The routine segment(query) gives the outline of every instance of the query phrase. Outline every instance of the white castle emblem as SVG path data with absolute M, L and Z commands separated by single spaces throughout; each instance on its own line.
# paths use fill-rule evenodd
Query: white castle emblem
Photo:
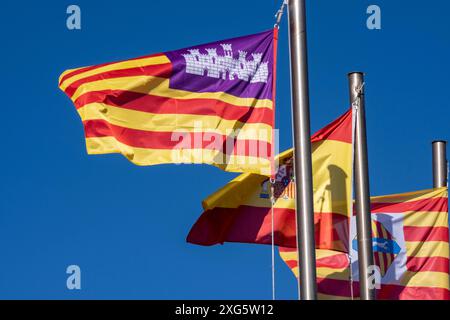
M 218 56 L 216 48 L 207 48 L 206 50 L 207 54 L 200 53 L 199 49 L 189 49 L 189 54 L 182 54 L 186 62 L 186 73 L 214 78 L 226 80 L 226 79 L 233 80 L 236 78 L 252 83 L 256 83 L 260 82 L 267 83 L 269 73 L 268 62 L 261 62 L 262 57 L 262 53 L 252 53 L 253 60 L 246 60 L 247 52 L 239 50 L 239 59 L 234 59 L 233 57 L 232 44 L 220 44 L 224 51 L 224 56 Z

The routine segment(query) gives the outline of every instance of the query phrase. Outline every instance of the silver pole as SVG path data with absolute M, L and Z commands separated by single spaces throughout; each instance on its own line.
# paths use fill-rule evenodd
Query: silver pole
M 446 151 L 446 147 L 447 141 L 432 141 L 433 165 L 433 188 L 443 187 L 447 186 L 447 166 Z
M 362 300 L 375 300 L 375 287 L 371 280 L 374 271 L 371 267 L 374 265 L 372 241 L 370 199 L 368 165 L 367 141 L 366 132 L 365 109 L 364 84 L 364 74 L 361 72 L 353 72 L 348 74 L 351 104 L 357 103 L 355 140 L 354 145 L 354 182 L 355 198 L 358 250 L 360 296 Z
M 290 0 L 288 14 L 289 23 L 291 79 L 292 109 L 293 123 L 294 152 L 294 164 L 296 187 L 297 248 L 299 260 L 299 298 L 303 300 L 313 300 L 317 299 L 316 278 L 316 270 L 314 224 L 311 151 L 310 132 L 309 95 L 307 49 L 306 23 L 305 0 Z

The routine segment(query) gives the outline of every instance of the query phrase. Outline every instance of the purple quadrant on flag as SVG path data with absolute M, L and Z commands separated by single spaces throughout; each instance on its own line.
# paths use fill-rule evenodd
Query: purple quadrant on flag
M 274 54 L 274 31 L 270 30 L 258 34 L 223 40 L 164 53 L 172 63 L 172 74 L 170 78 L 170 88 L 195 92 L 224 92 L 242 98 L 272 99 L 272 94 Z

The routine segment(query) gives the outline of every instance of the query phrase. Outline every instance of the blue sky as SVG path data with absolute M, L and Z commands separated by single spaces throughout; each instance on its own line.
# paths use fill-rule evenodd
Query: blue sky
M 0 14 L 2 77 L 2 152 L 0 160 L 0 298 L 77 299 L 109 298 L 118 299 L 271 299 L 271 254 L 269 246 L 234 244 L 211 247 L 198 247 L 184 242 L 188 231 L 201 212 L 201 200 L 235 176 L 213 167 L 198 165 L 137 167 L 118 155 L 90 156 L 86 154 L 81 123 L 70 101 L 57 87 L 58 76 L 64 69 L 129 58 L 262 31 L 273 27 L 273 16 L 282 1 L 236 0 L 157 1 L 153 0 L 99 1 L 48 1 L 3 1 Z M 347 71 L 366 71 L 366 96 L 371 194 L 377 195 L 431 188 L 431 140 L 450 138 L 450 111 L 448 83 L 450 47 L 449 3 L 441 0 L 419 1 L 356 0 L 340 1 L 316 1 L 308 0 L 308 24 L 312 129 L 315 131 L 345 111 L 348 106 Z M 289 75 L 287 21 L 285 16 L 280 30 L 277 84 L 277 126 L 280 130 L 280 150 L 291 146 Z M 281 299 L 297 299 L 296 280 L 277 256 L 276 267 L 277 297 Z M 82 14 L 82 30 L 71 31 L 66 28 L 66 7 L 71 4 L 79 4 Z M 373 31 L 366 29 L 366 8 L 371 4 L 380 5 L 382 14 L 382 30 Z M 80 265 L 82 275 L 82 290 L 66 289 L 66 267 L 72 264 Z

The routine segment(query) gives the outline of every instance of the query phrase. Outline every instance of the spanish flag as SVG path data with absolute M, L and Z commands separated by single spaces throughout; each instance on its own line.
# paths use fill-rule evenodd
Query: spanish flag
M 400 300 L 450 300 L 449 275 L 449 233 L 448 210 L 448 188 L 435 189 L 371 198 L 374 261 L 378 269 L 380 278 L 377 299 Z M 316 250 L 317 262 L 317 277 L 319 298 L 326 299 L 359 299 L 358 259 L 356 235 L 356 219 L 352 218 L 350 242 L 351 250 L 349 254 L 331 250 Z M 296 249 L 279 247 L 279 251 L 282 258 L 293 272 L 298 277 L 297 256 Z
M 274 241 L 276 245 L 296 248 L 295 207 L 295 193 L 293 177 L 292 149 L 284 152 L 277 157 L 279 164 L 272 188 L 269 178 L 255 174 L 242 174 L 203 201 L 204 212 L 192 228 L 187 238 L 188 242 L 200 245 L 212 245 L 233 242 L 272 244 L 272 216 L 271 205 L 272 189 L 275 202 L 273 208 Z M 312 158 L 316 243 L 317 248 L 332 249 L 348 252 L 349 220 L 351 214 L 352 158 L 352 110 L 350 110 L 312 136 Z
M 88 154 L 121 153 L 136 165 L 153 165 L 167 163 L 202 163 L 214 165 L 226 171 L 241 172 L 251 172 L 266 175 L 273 174 L 273 141 L 277 28 L 258 34 L 214 42 L 198 46 L 121 61 L 68 70 L 59 77 L 59 86 L 72 100 L 83 123 Z

